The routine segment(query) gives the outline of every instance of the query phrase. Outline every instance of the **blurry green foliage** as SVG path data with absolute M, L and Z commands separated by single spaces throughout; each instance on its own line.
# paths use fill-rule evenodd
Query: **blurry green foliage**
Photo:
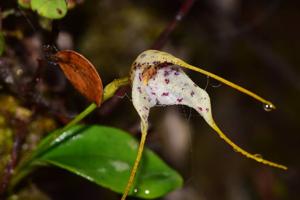
M 10 154 L 12 147 L 13 143 L 12 138 L 13 134 L 12 133 L 12 129 L 7 126 L 6 124 L 6 120 L 3 115 L 0 114 L 0 159 L 0 177 L 2 177 L 5 169 L 6 165 L 10 158 Z
M 13 127 L 11 127 L 9 118 L 22 117 L 20 118 L 26 117 L 28 113 L 26 109 L 18 106 L 18 103 L 16 99 L 11 96 L 1 95 L 0 98 L 0 105 L 6 105 L 0 107 L 0 159 L 0 176 L 1 178 L 5 170 L 6 164 L 9 162 L 13 144 Z
M 17 128 L 13 121 L 18 121 L 29 122 L 32 115 L 32 112 L 28 109 L 20 105 L 20 103 L 15 97 L 7 95 L 0 95 L 0 105 L 6 105 L 0 107 L 0 169 L 0 178 L 2 177 L 5 168 L 7 164 L 11 158 L 11 154 L 13 145 L 13 140 Z M 45 116 L 38 116 L 28 124 L 28 134 L 25 140 L 25 143 L 22 147 L 21 151 L 21 155 L 25 155 L 30 153 L 34 149 L 35 149 L 41 138 L 44 134 L 51 131 L 56 128 L 56 124 L 54 120 Z

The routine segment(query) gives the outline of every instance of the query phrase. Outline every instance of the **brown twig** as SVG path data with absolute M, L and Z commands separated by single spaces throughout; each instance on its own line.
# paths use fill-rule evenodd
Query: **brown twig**
M 194 3 L 194 0 L 185 0 L 182 4 L 176 15 L 174 17 L 172 21 L 168 24 L 164 30 L 153 44 L 151 47 L 151 49 L 156 49 L 158 50 L 162 48 L 166 43 L 169 38 L 170 35 L 174 30 L 180 21 L 182 21 L 183 17 L 189 12 L 191 8 Z

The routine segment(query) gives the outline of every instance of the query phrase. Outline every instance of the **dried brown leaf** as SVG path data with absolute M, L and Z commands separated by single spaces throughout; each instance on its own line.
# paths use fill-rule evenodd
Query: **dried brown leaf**
M 54 55 L 56 61 L 59 65 L 67 78 L 77 90 L 89 100 L 96 103 L 97 105 L 101 104 L 103 92 L 103 87 L 101 79 L 97 71 L 92 63 L 86 58 L 82 55 L 74 51 L 70 50 L 65 50 L 59 51 Z

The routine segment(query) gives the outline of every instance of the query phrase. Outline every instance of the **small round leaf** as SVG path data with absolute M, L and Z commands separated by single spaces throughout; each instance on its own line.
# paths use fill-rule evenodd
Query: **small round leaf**
M 66 15 L 67 11 L 67 4 L 65 0 L 31 0 L 31 9 L 35 11 L 37 11 L 38 14 L 44 17 L 52 19 L 58 19 L 62 18 Z

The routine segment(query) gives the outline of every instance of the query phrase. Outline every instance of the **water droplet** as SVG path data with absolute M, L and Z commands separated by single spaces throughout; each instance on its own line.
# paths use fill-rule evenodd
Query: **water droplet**
M 263 159 L 263 156 L 260 154 L 254 154 L 255 157 L 259 159 Z
M 145 194 L 148 194 L 146 195 L 150 194 L 150 191 L 149 190 L 145 190 Z
M 138 191 L 138 189 L 136 188 L 132 191 L 135 193 L 139 192 Z
M 275 109 L 274 105 L 272 104 L 264 104 L 263 107 L 265 111 L 269 112 Z

